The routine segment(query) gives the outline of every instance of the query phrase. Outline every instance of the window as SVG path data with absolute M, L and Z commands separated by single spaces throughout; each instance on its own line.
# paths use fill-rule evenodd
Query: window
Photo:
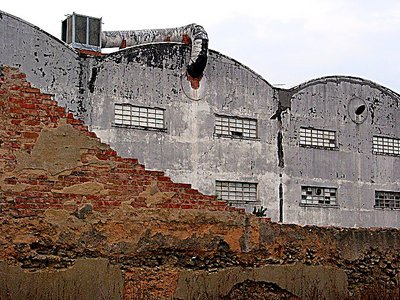
M 299 142 L 300 146 L 317 148 L 328 149 L 337 149 L 336 132 L 334 131 L 324 130 L 311 128 L 307 128 L 301 127 L 300 130 L 300 140 Z
M 246 204 L 250 202 L 257 202 L 257 183 L 236 182 L 228 181 L 216 181 L 216 192 L 217 196 L 223 200 L 233 204 Z
M 216 115 L 215 126 L 215 134 L 221 136 L 226 136 L 238 138 L 242 138 L 257 139 L 257 119 L 243 118 L 228 116 Z
M 164 123 L 164 109 L 158 108 L 151 108 L 138 106 L 134 106 L 129 104 L 115 104 L 115 125 L 122 126 L 144 128 L 157 129 L 161 130 L 165 130 Z
M 375 208 L 383 208 L 396 209 L 400 209 L 400 192 L 380 191 L 375 191 Z
M 300 205 L 305 206 L 337 206 L 337 189 L 335 188 L 324 187 L 302 186 L 301 189 L 301 200 Z
M 376 154 L 391 155 L 396 156 L 400 156 L 400 139 L 392 138 L 387 137 L 373 136 L 373 153 Z

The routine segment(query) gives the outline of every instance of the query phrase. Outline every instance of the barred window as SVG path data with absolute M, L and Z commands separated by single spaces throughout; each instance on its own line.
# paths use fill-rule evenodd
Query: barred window
M 396 156 L 400 156 L 400 139 L 385 137 L 377 136 L 373 136 L 373 153 L 378 154 L 391 155 Z
M 400 192 L 384 191 L 375 191 L 375 208 L 383 208 L 396 209 L 400 209 Z
M 300 137 L 299 142 L 300 146 L 319 148 L 330 149 L 336 149 L 337 145 L 336 132 L 334 131 L 318 129 L 300 127 Z
M 303 186 L 301 188 L 301 200 L 300 204 L 306 206 L 308 205 L 313 206 L 337 206 L 337 189 L 335 188 L 325 187 Z
M 153 108 L 138 106 L 127 104 L 119 104 L 115 103 L 115 125 L 119 125 L 131 127 L 137 127 L 158 129 L 162 130 L 165 129 L 164 122 L 164 109 L 158 108 Z
M 216 115 L 215 126 L 215 134 L 217 135 L 235 137 L 240 138 L 244 138 L 257 139 L 257 119 L 244 118 L 228 116 Z
M 257 202 L 257 183 L 238 182 L 228 181 L 216 181 L 216 195 L 222 200 L 235 204 L 245 204 L 251 202 Z

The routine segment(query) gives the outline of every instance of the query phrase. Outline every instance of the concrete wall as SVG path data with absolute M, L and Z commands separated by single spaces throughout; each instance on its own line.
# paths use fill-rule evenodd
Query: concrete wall
M 397 227 L 400 223 L 400 211 L 375 209 L 375 191 L 400 191 L 400 157 L 372 154 L 372 140 L 374 135 L 400 137 L 400 112 L 399 108 L 400 98 L 397 94 L 374 83 L 357 78 L 339 77 L 331 77 L 313 81 L 292 90 L 290 113 L 283 116 L 284 132 L 285 177 L 284 183 L 285 207 L 285 222 L 304 224 L 355 226 L 386 226 Z M 336 131 L 338 143 L 338 150 L 308 148 L 299 146 L 299 127 L 311 127 Z M 338 207 L 300 207 L 301 185 L 308 186 L 337 187 Z M 352 121 L 351 99 L 362 99 L 367 108 L 364 113 L 365 121 L 358 123 Z
M 200 100 L 192 100 L 184 93 L 195 93 L 184 75 L 184 71 L 189 57 L 189 48 L 182 45 L 154 44 L 154 45 L 131 48 L 98 59 L 92 70 L 92 89 L 89 97 L 92 109 L 91 114 L 92 119 L 91 128 L 106 142 L 125 156 L 136 157 L 152 169 L 162 169 L 177 182 L 191 182 L 194 187 L 207 194 L 215 194 L 215 180 L 258 182 L 258 193 L 259 201 L 256 205 L 268 206 L 269 213 L 275 220 L 277 213 L 278 186 L 276 173 L 277 165 L 276 152 L 276 122 L 270 119 L 277 106 L 272 87 L 260 77 L 240 64 L 214 51 L 210 51 L 208 65 L 201 83 L 206 85 L 199 90 L 204 92 Z M 166 131 L 141 130 L 114 126 L 114 103 L 127 103 L 141 106 L 165 108 Z M 258 120 L 258 132 L 259 136 L 258 140 L 226 138 L 214 136 L 215 114 L 254 118 Z M 253 210 L 253 204 L 249 204 L 247 210 Z

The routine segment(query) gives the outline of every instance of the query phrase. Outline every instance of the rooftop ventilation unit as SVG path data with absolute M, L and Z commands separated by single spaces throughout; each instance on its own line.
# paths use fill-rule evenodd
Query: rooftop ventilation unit
M 101 52 L 101 18 L 95 18 L 74 13 L 68 16 L 62 23 L 62 40 L 73 47 L 79 49 L 89 50 L 94 51 Z

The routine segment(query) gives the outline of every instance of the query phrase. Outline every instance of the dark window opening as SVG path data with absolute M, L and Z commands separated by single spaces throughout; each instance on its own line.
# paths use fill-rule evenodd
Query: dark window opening
M 380 191 L 376 191 L 375 194 L 375 208 L 390 209 L 400 209 L 400 192 Z
M 75 36 L 75 42 L 83 44 L 87 44 L 87 17 L 77 15 L 75 19 L 75 29 L 76 27 Z
M 362 114 L 365 110 L 366 106 L 365 105 L 361 105 L 355 110 L 355 114 L 358 115 Z
M 67 20 L 64 20 L 62 23 L 62 41 L 67 42 Z
M 242 132 L 232 131 L 231 130 L 231 135 L 237 137 L 243 137 L 243 133 Z

